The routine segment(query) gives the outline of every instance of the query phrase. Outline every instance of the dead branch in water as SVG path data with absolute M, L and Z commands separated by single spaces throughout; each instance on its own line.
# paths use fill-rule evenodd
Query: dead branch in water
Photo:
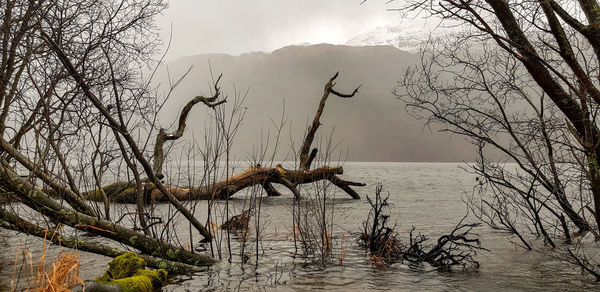
M 296 199 L 300 199 L 301 195 L 297 188 L 298 185 L 312 183 L 323 180 L 329 181 L 354 199 L 360 199 L 360 195 L 351 187 L 356 186 L 365 186 L 365 184 L 341 179 L 338 175 L 343 174 L 343 168 L 325 166 L 310 170 L 310 167 L 318 152 L 318 148 L 313 148 L 309 155 L 317 130 L 321 124 L 320 120 L 324 110 L 325 104 L 330 94 L 345 98 L 353 97 L 358 92 L 359 86 L 350 94 L 340 93 L 334 89 L 335 81 L 339 74 L 337 71 L 327 82 L 313 121 L 309 127 L 303 142 L 299 155 L 299 169 L 285 169 L 281 164 L 270 168 L 263 167 L 259 164 L 249 168 L 242 172 L 217 182 L 192 189 L 180 188 L 176 186 L 164 186 L 164 191 L 156 186 L 156 182 L 146 183 L 145 190 L 152 199 L 156 201 L 226 199 L 240 191 L 253 185 L 260 184 L 271 197 L 281 195 L 273 185 L 279 184 L 290 190 L 294 195 Z M 180 115 L 178 130 L 174 134 L 166 135 L 164 130 L 160 132 L 155 149 L 154 167 L 156 174 L 162 175 L 160 171 L 163 159 L 162 145 L 165 141 L 179 139 L 183 134 L 187 116 L 193 105 L 201 101 L 211 108 L 225 101 L 216 102 L 220 94 L 220 89 L 215 82 L 215 93 L 211 98 L 197 97 L 188 103 Z M 125 183 L 121 183 L 106 186 L 103 192 L 108 194 L 115 202 L 133 203 L 135 191 L 132 185 Z M 101 199 L 98 192 L 94 191 L 84 194 L 88 199 L 97 200 Z
M 422 234 L 414 235 L 414 226 L 409 233 L 409 239 L 408 244 L 402 241 L 395 230 L 396 226 L 390 227 L 388 223 L 389 215 L 388 210 L 391 205 L 388 201 L 389 193 L 384 198 L 382 194 L 383 186 L 379 183 L 376 188 L 375 199 L 373 200 L 367 196 L 368 201 L 371 207 L 367 220 L 363 224 L 363 231 L 357 239 L 359 244 L 369 249 L 372 255 L 372 263 L 377 266 L 386 266 L 398 262 L 408 262 L 412 264 L 428 263 L 432 266 L 442 270 L 448 270 L 455 266 L 461 266 L 465 268 L 479 268 L 479 263 L 474 257 L 479 250 L 488 250 L 482 247 L 479 239 L 473 236 L 472 230 L 480 225 L 481 223 L 463 224 L 466 216 L 447 234 L 440 236 L 434 244 L 428 244 L 429 238 Z

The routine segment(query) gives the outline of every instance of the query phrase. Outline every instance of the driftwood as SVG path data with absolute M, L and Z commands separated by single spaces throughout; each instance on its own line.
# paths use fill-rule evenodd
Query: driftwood
M 248 228 L 250 216 L 252 215 L 252 211 L 251 210 L 247 210 L 238 215 L 233 216 L 228 220 L 221 225 L 221 228 L 224 230 L 232 231 L 247 230 Z
M 331 93 L 342 98 L 351 98 L 359 91 L 360 85 L 349 94 L 341 93 L 334 89 L 336 78 L 340 75 L 337 71 L 324 86 L 324 91 L 319 103 L 316 113 L 312 122 L 308 129 L 299 153 L 300 161 L 299 160 L 300 167 L 296 170 L 292 170 L 284 169 L 281 164 L 273 168 L 265 168 L 258 165 L 226 179 L 213 185 L 203 187 L 190 191 L 190 199 L 207 199 L 211 198 L 224 199 L 247 187 L 257 184 L 261 184 L 269 196 L 277 196 L 281 195 L 272 184 L 280 184 L 291 190 L 296 199 L 300 199 L 301 195 L 296 187 L 300 184 L 313 183 L 322 180 L 327 180 L 344 191 L 354 199 L 360 199 L 359 194 L 350 187 L 353 186 L 365 186 L 365 184 L 356 182 L 348 181 L 339 178 L 338 175 L 343 174 L 343 168 L 325 166 L 315 169 L 310 169 L 312 162 L 316 157 L 318 152 L 318 148 L 311 148 L 316 132 L 321 124 L 320 119 L 323 113 L 326 102 Z
M 290 170 L 278 165 L 272 168 L 266 168 L 259 165 L 251 167 L 240 173 L 216 183 L 191 189 L 174 186 L 164 186 L 164 190 L 157 189 L 152 182 L 147 182 L 144 188 L 145 199 L 155 201 L 167 201 L 221 199 L 225 199 L 246 188 L 257 184 L 261 184 L 269 196 L 278 196 L 282 195 L 272 184 L 280 184 L 292 191 L 296 199 L 300 199 L 301 195 L 296 186 L 302 184 L 312 183 L 323 180 L 327 180 L 345 192 L 354 199 L 360 199 L 359 194 L 350 187 L 355 186 L 365 186 L 365 184 L 341 179 L 337 176 L 343 174 L 343 168 L 325 166 L 311 170 L 311 165 L 318 153 L 318 148 L 311 148 L 317 131 L 321 124 L 320 120 L 327 100 L 331 94 L 343 98 L 351 98 L 358 92 L 360 85 L 349 94 L 339 92 L 334 89 L 336 79 L 339 75 L 338 71 L 325 84 L 323 93 L 313 120 L 308 129 L 299 153 L 299 169 Z M 188 102 L 180 114 L 177 131 L 167 135 L 166 130 L 161 129 L 157 137 L 154 153 L 153 169 L 155 178 L 163 178 L 161 171 L 164 160 L 163 142 L 177 140 L 183 135 L 186 125 L 186 120 L 194 104 L 202 103 L 212 108 L 225 102 L 225 99 L 217 101 L 220 96 L 220 89 L 217 85 L 221 77 L 220 75 L 214 87 L 216 93 L 211 97 L 198 96 Z M 126 203 L 135 203 L 136 193 L 135 186 L 127 183 L 118 183 L 101 188 L 102 190 L 85 193 L 84 197 L 93 200 L 100 200 L 104 191 L 112 201 Z
M 295 170 L 288 170 L 279 165 L 275 167 L 271 168 L 267 168 L 259 166 L 251 167 L 240 173 L 225 180 L 210 185 L 192 189 L 173 186 L 165 186 L 171 195 L 181 201 L 188 200 L 225 199 L 248 187 L 259 184 L 273 188 L 276 195 L 281 195 L 272 184 L 281 184 L 290 190 L 294 195 L 296 199 L 300 199 L 301 195 L 297 188 L 297 185 L 311 183 L 322 180 L 328 180 L 343 190 L 354 199 L 360 199 L 360 196 L 350 186 L 364 186 L 365 184 L 340 179 L 337 175 L 343 174 L 343 167 L 323 167 L 315 169 L 311 171 Z M 123 203 L 133 203 L 136 199 L 135 195 L 136 193 L 134 184 L 121 183 L 105 186 L 103 190 L 109 197 L 111 201 Z M 150 183 L 147 183 L 145 189 L 145 197 L 149 200 L 157 202 L 168 201 L 166 197 Z M 91 200 L 103 200 L 100 194 L 97 190 L 92 192 L 84 193 L 84 197 Z
M 272 186 L 273 183 L 281 184 L 290 190 L 294 195 L 296 199 L 301 199 L 301 195 L 296 185 L 312 183 L 322 180 L 328 180 L 341 188 L 354 199 L 360 199 L 360 196 L 349 186 L 363 186 L 366 184 L 342 180 L 337 175 L 343 174 L 343 167 L 321 167 L 310 171 L 302 170 L 288 170 L 279 165 L 275 167 L 271 168 L 265 168 L 260 166 L 252 167 L 239 174 L 210 186 L 194 189 L 190 194 L 190 199 L 207 199 L 211 198 L 218 199 L 226 199 L 242 189 L 258 184 Z

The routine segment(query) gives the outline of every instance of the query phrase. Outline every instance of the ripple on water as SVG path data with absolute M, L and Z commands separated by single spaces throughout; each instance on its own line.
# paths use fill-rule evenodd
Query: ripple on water
M 596 289 L 600 287 L 580 275 L 579 270 L 547 256 L 515 248 L 506 235 L 482 227 L 478 231 L 485 247 L 492 251 L 479 253 L 481 268 L 478 272 L 464 272 L 444 273 L 431 269 L 397 265 L 385 270 L 373 268 L 364 250 L 355 243 L 351 233 L 359 231 L 362 222 L 366 217 L 369 207 L 365 200 L 355 201 L 340 193 L 331 201 L 334 205 L 334 239 L 335 255 L 328 265 L 321 265 L 294 255 L 295 250 L 292 232 L 292 196 L 284 191 L 284 196 L 262 199 L 262 221 L 266 227 L 262 234 L 264 241 L 260 247 L 260 265 L 241 265 L 237 262 L 229 263 L 225 259 L 207 272 L 177 277 L 172 284 L 165 287 L 165 291 L 213 291 L 242 289 L 249 290 L 260 289 L 282 291 L 317 289 L 335 289 L 347 291 L 363 290 L 480 291 L 543 290 L 577 290 Z M 346 163 L 344 178 L 367 183 L 367 187 L 357 188 L 362 196 L 373 193 L 375 184 L 380 181 L 390 193 L 390 200 L 394 204 L 391 217 L 398 225 L 398 231 L 407 232 L 414 226 L 424 234 L 438 235 L 451 228 L 465 215 L 466 209 L 462 201 L 464 193 L 470 193 L 475 182 L 475 177 L 462 171 L 456 163 Z M 81 276 L 85 279 L 95 278 L 106 268 L 109 258 L 85 253 L 81 258 Z M 28 247 L 35 255 L 41 249 L 40 240 L 20 235 L 10 237 L 8 246 L 0 254 L 4 262 L 14 262 L 16 245 L 27 242 Z M 0 274 L 0 291 L 10 280 L 12 268 L 9 264 Z M 185 242 L 189 235 L 188 225 L 182 224 L 176 235 Z M 231 201 L 233 210 L 240 210 L 245 201 L 241 195 Z M 206 202 L 200 202 L 195 216 L 206 218 Z M 343 244 L 346 254 L 341 267 L 337 259 Z M 166 214 L 168 205 L 157 205 Z M 54 259 L 58 253 L 53 251 L 48 260 Z M 239 247 L 235 246 L 232 252 L 239 253 Z

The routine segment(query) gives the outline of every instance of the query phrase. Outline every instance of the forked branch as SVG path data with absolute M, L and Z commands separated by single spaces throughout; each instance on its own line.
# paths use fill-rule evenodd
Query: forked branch
M 310 150 L 312 144 L 316 133 L 318 129 L 321 124 L 320 119 L 324 109 L 327 98 L 332 93 L 337 96 L 344 98 L 350 98 L 354 96 L 358 91 L 362 85 L 360 85 L 354 89 L 352 93 L 348 94 L 341 93 L 333 89 L 335 85 L 334 81 L 339 76 L 339 70 L 334 76 L 329 79 L 324 88 L 324 92 L 312 123 L 309 127 L 305 138 L 301 148 L 300 155 L 300 168 L 303 170 L 309 170 L 312 162 L 317 155 L 318 149 L 314 148 Z
M 222 77 L 222 73 L 218 78 L 214 85 L 215 94 L 212 97 L 196 96 L 185 105 L 180 114 L 177 129 L 171 133 L 167 133 L 165 128 L 160 128 L 158 135 L 157 134 L 154 150 L 153 168 L 156 175 L 161 180 L 164 176 L 162 173 L 162 167 L 164 163 L 164 143 L 167 141 L 177 140 L 183 136 L 186 127 L 186 123 L 189 113 L 196 104 L 202 103 L 210 108 L 214 108 L 217 106 L 226 102 L 226 97 L 218 101 L 216 100 L 220 97 L 221 91 L 219 86 L 219 82 Z

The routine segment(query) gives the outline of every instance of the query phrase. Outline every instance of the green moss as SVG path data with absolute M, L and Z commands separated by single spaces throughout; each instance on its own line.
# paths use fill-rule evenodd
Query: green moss
M 135 245 L 135 241 L 137 240 L 137 236 L 132 236 L 129 241 L 131 241 L 129 242 L 133 245 Z
M 32 190 L 33 191 L 29 191 L 28 193 L 28 197 L 33 198 L 35 198 L 37 196 L 37 192 Z
M 169 251 L 168 249 L 166 253 L 167 257 L 169 257 L 172 261 L 175 257 L 175 252 L 174 254 L 173 250 L 169 249 Z
M 159 263 L 159 268 L 161 269 L 165 269 L 165 271 L 168 267 L 168 264 L 166 262 L 162 261 Z
M 115 280 L 111 283 L 116 283 L 122 288 L 123 292 L 153 292 L 153 287 L 152 282 L 150 278 L 145 276 L 133 276 L 125 278 Z
M 119 182 L 103 186 L 101 191 L 97 189 L 92 191 L 86 192 L 83 197 L 89 200 L 99 201 L 103 201 L 104 199 L 102 192 L 103 190 L 105 194 L 106 194 L 110 201 L 117 202 L 121 202 L 126 203 L 135 202 L 135 195 L 131 199 L 132 194 L 135 194 L 135 185 L 128 183 L 122 182 Z
M 109 262 L 109 268 L 105 275 L 107 275 L 113 279 L 120 279 L 133 276 L 138 270 L 145 269 L 145 261 L 135 253 L 130 252 L 117 257 Z
M 147 277 L 151 280 L 153 287 L 160 287 L 166 280 L 167 276 L 167 272 L 163 269 L 158 269 L 160 270 L 139 270 L 136 274 L 135 276 L 142 276 Z
M 135 192 L 135 188 L 133 187 L 127 187 L 129 188 L 125 188 L 122 192 L 124 193 Z
M 97 278 L 96 279 L 95 281 L 102 284 L 108 284 L 112 282 L 112 279 L 108 273 L 109 272 L 105 272 L 103 275 Z
M 103 198 L 102 194 L 100 190 L 93 190 L 95 191 L 91 191 L 85 194 L 85 198 L 89 200 L 96 201 L 102 201 L 103 199 Z

